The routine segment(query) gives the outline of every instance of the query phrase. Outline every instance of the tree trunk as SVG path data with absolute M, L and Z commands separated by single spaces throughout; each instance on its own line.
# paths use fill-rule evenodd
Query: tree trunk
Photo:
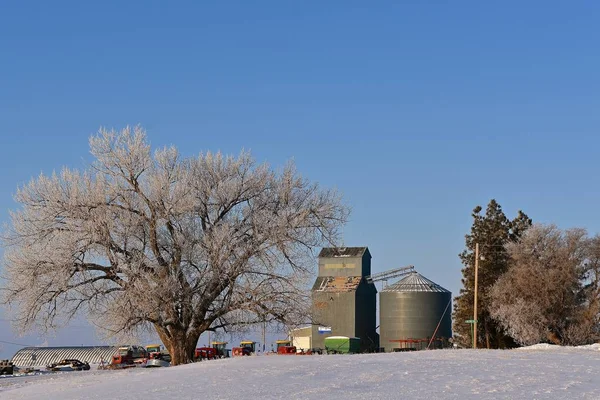
M 167 331 L 166 328 L 155 326 L 155 328 L 164 345 L 170 353 L 172 366 L 190 363 L 194 361 L 194 354 L 200 335 L 200 333 L 193 332 L 189 333 L 184 330 L 176 330 L 172 328 Z
M 169 350 L 171 357 L 171 365 L 173 366 L 182 364 L 186 364 L 194 361 L 194 353 L 198 339 L 196 336 L 195 340 L 188 338 L 182 341 L 173 341 Z
M 550 331 L 550 332 L 547 333 L 547 340 L 551 343 L 558 345 L 562 345 L 560 337 L 555 333 Z
M 487 349 L 490 349 L 490 328 L 488 323 L 488 319 L 486 318 L 484 322 L 485 330 L 486 345 Z

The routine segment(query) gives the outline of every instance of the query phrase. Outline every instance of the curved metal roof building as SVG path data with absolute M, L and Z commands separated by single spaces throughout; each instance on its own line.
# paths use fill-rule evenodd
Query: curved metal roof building
M 113 355 L 118 352 L 118 346 L 73 346 L 71 347 L 28 347 L 18 350 L 10 361 L 16 366 L 22 367 L 45 366 L 66 359 L 75 359 L 92 364 L 98 364 L 102 362 L 106 363 L 111 361 Z

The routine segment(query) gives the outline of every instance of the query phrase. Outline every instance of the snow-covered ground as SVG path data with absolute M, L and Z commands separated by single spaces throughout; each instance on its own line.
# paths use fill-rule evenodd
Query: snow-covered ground
M 578 348 L 538 345 L 533 347 L 510 351 L 464 350 L 446 350 L 363 355 L 296 356 L 259 356 L 219 360 L 162 369 L 135 369 L 116 371 L 87 371 L 4 378 L 0 378 L 0 399 L 58 399 L 62 400 L 91 399 L 287 399 L 514 399 L 600 399 L 600 345 Z

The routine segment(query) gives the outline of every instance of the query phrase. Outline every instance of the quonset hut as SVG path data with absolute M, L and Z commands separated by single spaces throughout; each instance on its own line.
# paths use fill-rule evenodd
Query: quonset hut
M 371 275 L 371 256 L 367 247 L 340 247 L 338 248 L 323 248 L 319 255 L 319 269 L 318 276 L 312 288 L 312 297 L 314 314 L 317 324 L 303 331 L 310 331 L 312 348 L 325 348 L 324 338 L 331 336 L 342 336 L 352 338 L 360 338 L 360 351 L 375 351 L 379 345 L 378 335 L 376 331 L 376 297 L 377 291 L 375 285 L 366 281 L 365 277 Z
M 447 290 L 416 272 L 412 272 L 406 277 L 382 290 L 380 294 L 380 339 L 381 347 L 387 352 L 393 351 L 414 350 L 445 347 L 449 345 L 448 340 L 452 337 L 451 324 L 451 292 Z
M 87 362 L 90 364 L 100 364 L 101 362 L 108 363 L 112 360 L 112 356 L 118 353 L 118 347 L 112 346 L 72 346 L 68 347 L 26 347 L 16 352 L 11 361 L 15 366 L 22 367 L 47 366 L 47 365 L 58 362 L 64 359 L 76 359 L 82 362 Z

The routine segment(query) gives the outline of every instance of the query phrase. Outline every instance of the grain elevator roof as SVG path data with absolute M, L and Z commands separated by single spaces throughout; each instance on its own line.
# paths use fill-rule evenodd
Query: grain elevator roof
M 448 290 L 435 283 L 416 272 L 411 273 L 396 283 L 388 286 L 381 291 L 383 292 L 440 292 L 449 293 Z
M 367 247 L 327 247 L 322 249 L 319 255 L 320 258 L 325 258 L 348 257 L 357 257 L 362 256 L 365 252 L 369 252 Z

